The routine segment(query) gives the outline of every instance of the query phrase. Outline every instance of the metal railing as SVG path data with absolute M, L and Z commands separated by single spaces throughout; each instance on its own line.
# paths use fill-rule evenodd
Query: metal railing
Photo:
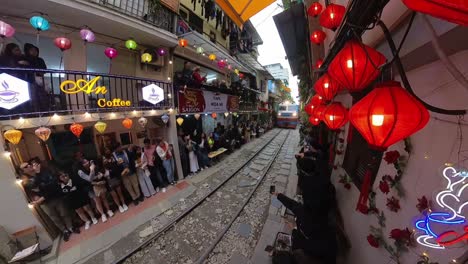
M 88 112 L 125 111 L 137 109 L 167 109 L 174 107 L 172 97 L 172 83 L 143 78 L 88 72 L 56 70 L 27 69 L 15 68 L 0 68 L 0 112 L 0 119 L 7 119 L 14 118 L 18 116 L 29 117 L 50 115 L 54 113 L 70 114 Z M 155 105 L 143 100 L 143 87 L 154 84 L 163 90 L 164 100 Z M 22 82 L 28 88 L 30 99 L 20 105 L 25 88 L 20 87 Z M 12 106 L 16 106 L 8 110 Z
M 111 9 L 124 14 L 146 22 L 160 28 L 173 33 L 175 32 L 174 25 L 175 13 L 169 9 L 162 5 L 161 5 L 153 10 L 150 7 L 149 0 L 86 0 L 92 2 Z

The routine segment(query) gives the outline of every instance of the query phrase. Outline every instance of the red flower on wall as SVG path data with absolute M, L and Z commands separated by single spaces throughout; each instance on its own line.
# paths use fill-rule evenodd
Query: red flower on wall
M 380 180 L 379 189 L 383 192 L 381 193 L 388 194 L 390 190 L 389 184 L 386 181 L 382 180 L 381 182 Z
M 368 235 L 367 238 L 367 240 L 369 244 L 370 245 L 375 248 L 379 248 L 379 243 L 378 239 L 374 236 L 372 235 Z
M 351 187 L 352 186 L 348 183 L 346 183 L 345 182 L 344 187 L 349 190 Z
M 390 238 L 395 240 L 396 241 L 404 243 L 407 245 L 409 245 L 411 244 L 412 236 L 412 232 L 407 228 L 405 229 L 393 229 L 390 233 Z
M 419 211 L 419 212 L 423 212 L 425 210 L 429 208 L 429 202 L 425 196 L 420 197 L 422 198 L 418 198 L 418 204 L 416 206 Z
M 397 212 L 400 210 L 399 200 L 396 198 L 392 196 L 391 198 L 387 198 L 387 204 L 386 204 L 390 211 Z
M 392 164 L 398 161 L 399 156 L 400 158 L 400 154 L 399 152 L 395 150 L 396 151 L 387 151 L 385 154 L 384 159 L 387 163 L 388 164 Z

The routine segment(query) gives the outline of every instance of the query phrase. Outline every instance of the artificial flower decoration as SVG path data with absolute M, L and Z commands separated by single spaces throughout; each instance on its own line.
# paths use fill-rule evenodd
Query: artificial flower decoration
M 386 204 L 389 210 L 393 212 L 397 212 L 401 209 L 400 208 L 399 200 L 393 196 L 391 198 L 387 198 L 387 202 Z
M 386 182 L 388 181 L 382 180 L 381 180 L 379 184 L 379 189 L 383 192 L 381 193 L 388 194 L 390 190 L 390 187 L 388 183 Z
M 424 196 L 421 196 L 423 197 L 416 199 L 418 200 L 418 204 L 416 206 L 419 212 L 421 212 L 421 213 L 426 210 L 430 208 L 428 199 Z
M 315 30 L 310 36 L 310 41 L 318 45 L 322 44 L 326 37 L 326 33 L 324 31 L 320 30 Z
M 374 236 L 373 235 L 369 235 L 367 236 L 367 240 L 369 244 L 369 245 L 375 248 L 379 248 L 379 243 L 378 239 Z
M 397 243 L 401 243 L 407 246 L 408 246 L 411 244 L 412 238 L 412 232 L 407 228 L 403 229 L 395 229 L 391 230 L 389 238 L 394 239 Z
M 400 157 L 400 153 L 396 150 L 394 151 L 387 151 L 385 154 L 384 159 L 387 163 L 388 164 L 393 164 L 398 161 L 398 160 Z

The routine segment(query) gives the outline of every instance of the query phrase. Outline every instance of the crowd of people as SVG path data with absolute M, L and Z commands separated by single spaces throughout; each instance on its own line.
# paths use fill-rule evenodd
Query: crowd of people
M 273 263 L 322 264 L 335 264 L 337 255 L 342 254 L 349 249 L 350 245 L 344 233 L 342 219 L 338 209 L 335 194 L 336 190 L 330 180 L 331 170 L 329 162 L 328 146 L 320 145 L 312 138 L 306 138 L 304 146 L 298 154 L 296 154 L 298 177 L 298 184 L 299 190 L 302 196 L 302 203 L 290 198 L 283 194 L 279 193 L 273 193 L 281 203 L 293 213 L 295 217 L 296 226 L 292 233 L 292 255 L 279 255 L 275 257 Z
M 144 147 L 132 145 L 124 147 L 117 143 L 112 148 L 106 147 L 103 151 L 102 156 L 95 160 L 88 159 L 80 152 L 75 152 L 73 167 L 68 170 L 61 168 L 57 168 L 36 158 L 22 164 L 19 169 L 21 174 L 21 182 L 32 206 L 40 208 L 63 234 L 64 241 L 68 241 L 72 233 L 80 233 L 79 225 L 73 224 L 78 222 L 85 225 L 85 230 L 89 229 L 92 224 L 97 224 L 99 219 L 103 222 L 107 222 L 109 218 L 113 217 L 117 210 L 122 214 L 129 210 L 128 204 L 132 203 L 136 206 L 146 198 L 156 195 L 159 191 L 166 192 L 166 187 L 176 184 L 174 165 L 173 146 L 160 138 L 152 140 L 144 139 Z M 83 222 L 75 221 L 77 216 Z

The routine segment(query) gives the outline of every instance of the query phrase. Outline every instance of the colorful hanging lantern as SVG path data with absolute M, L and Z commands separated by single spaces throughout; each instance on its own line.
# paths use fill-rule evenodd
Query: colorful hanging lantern
M 403 3 L 409 8 L 415 11 L 428 14 L 435 17 L 454 23 L 464 26 L 468 26 L 468 1 L 464 0 L 403 0 Z
M 84 129 L 83 125 L 75 123 L 73 123 L 70 127 L 70 131 L 78 138 L 79 138 Z
M 240 79 L 243 79 L 245 75 L 242 73 L 240 73 L 238 74 Z
M 319 20 L 320 25 L 326 28 L 330 29 L 334 31 L 339 27 L 345 14 L 346 10 L 346 8 L 342 5 L 333 4 L 329 4 L 324 11 L 320 17 Z
M 110 47 L 107 47 L 104 52 L 107 57 L 112 60 L 114 58 L 118 55 L 118 51 L 114 48 Z
M 164 116 L 163 114 L 161 118 L 164 123 L 164 124 L 168 124 L 167 123 L 169 120 L 169 116 L 166 114 L 164 114 Z
M 8 140 L 11 143 L 15 145 L 17 145 L 20 141 L 22 137 L 22 131 L 14 129 L 10 129 L 12 130 L 7 130 L 4 134 L 4 138 Z
M 326 73 L 320 77 L 316 82 L 314 85 L 314 88 L 318 95 L 319 95 L 325 99 L 323 100 L 330 101 L 335 97 L 335 96 L 340 89 L 340 87 L 339 83 L 334 80 Z
M 415 98 L 402 88 L 398 82 L 390 81 L 378 85 L 367 95 L 355 104 L 351 109 L 349 115 L 350 120 L 353 125 L 367 141 L 372 148 L 380 150 L 384 150 L 395 143 L 410 136 L 424 127 L 429 122 L 429 114 L 426 108 Z
M 226 62 L 223 60 L 219 60 L 217 64 L 220 69 L 224 69 L 226 66 Z
M 232 65 L 228 65 L 227 68 L 228 70 L 232 70 Z
M 133 124 L 133 123 L 132 119 L 128 118 L 125 118 L 122 122 L 123 127 L 128 128 L 126 129 L 131 129 L 131 128 Z
M 343 48 L 332 61 L 328 69 L 329 75 L 339 83 L 343 87 L 347 89 L 351 92 L 357 92 L 367 87 L 372 81 L 376 79 L 380 72 L 380 67 L 385 63 L 386 59 L 384 55 L 370 47 L 367 46 L 355 40 L 348 41 Z
M 317 94 L 315 94 L 312 98 L 310 102 L 312 103 L 312 105 L 316 106 L 324 103 L 323 97 Z
M 309 116 L 312 115 L 312 112 L 315 106 L 311 103 L 311 102 L 307 104 L 304 108 L 304 110 Z
M 184 119 L 182 117 L 180 117 L 176 119 L 177 122 L 180 127 L 183 123 L 184 121 Z
M 307 11 L 308 15 L 313 17 L 317 17 L 321 12 L 323 8 L 321 4 L 319 2 L 315 2 L 311 4 Z
M 225 117 L 228 117 L 229 115 L 228 111 L 227 113 L 226 111 L 224 114 Z
M 322 44 L 326 37 L 326 33 L 324 31 L 320 30 L 317 30 L 313 32 L 310 37 L 311 42 L 312 42 L 318 45 Z
M 49 29 L 49 23 L 44 17 L 40 16 L 34 16 L 30 18 L 30 23 L 36 30 L 41 31 L 45 31 Z
M 315 106 L 312 111 L 311 116 L 312 116 L 320 120 L 323 120 L 324 113 L 327 108 L 327 106 L 322 104 Z
M 211 116 L 214 120 L 215 119 L 217 118 L 217 113 L 212 113 Z
M 199 119 L 201 115 L 199 114 L 195 114 L 194 116 L 196 120 L 200 120 Z
M 320 69 L 323 63 L 323 59 L 317 59 L 317 60 L 315 64 L 315 69 Z
M 107 125 L 105 122 L 99 121 L 94 125 L 94 128 L 101 134 L 102 134 L 106 131 Z
M 54 42 L 55 46 L 59 48 L 62 52 L 67 50 L 71 48 L 72 44 L 70 40 L 68 38 L 64 37 L 59 37 L 54 40 Z
M 234 72 L 235 74 L 239 75 L 240 71 L 237 69 L 235 69 Z
M 2 21 L 0 21 L 0 37 L 3 38 L 8 38 L 13 36 L 15 32 L 15 29 L 10 25 Z
M 80 36 L 82 40 L 86 42 L 90 42 L 90 43 L 95 41 L 95 35 L 90 29 L 86 28 L 80 30 Z
M 144 117 L 141 117 L 138 121 L 138 122 L 142 128 L 145 128 L 147 124 L 148 120 Z
M 144 63 L 148 63 L 152 61 L 152 55 L 149 53 L 143 53 L 141 56 L 141 61 Z
M 217 58 L 215 54 L 210 54 L 208 58 L 209 58 L 209 60 L 213 61 L 217 59 L 215 58 Z
M 137 46 L 138 46 L 136 42 L 132 39 L 130 39 L 125 42 L 125 47 L 129 50 L 136 50 Z
M 326 107 L 325 111 L 323 113 L 323 119 L 324 123 L 328 126 L 329 129 L 333 130 L 337 130 L 343 126 L 345 125 L 348 120 L 348 112 L 347 110 L 341 103 L 335 102 Z
M 204 51 L 203 47 L 199 46 L 198 48 L 197 46 L 196 52 L 199 54 L 203 54 L 204 52 Z
M 189 43 L 187 42 L 189 41 L 183 38 L 181 38 L 182 39 L 179 39 L 178 43 L 180 44 L 178 45 L 185 48 Z
M 316 126 L 320 124 L 321 120 L 318 118 L 314 116 L 310 116 L 309 118 L 309 122 L 313 125 Z
M 35 130 L 35 135 L 43 141 L 46 142 L 49 138 L 51 134 L 51 129 L 50 129 L 46 127 L 41 127 Z
M 167 50 L 164 48 L 161 47 L 157 49 L 157 54 L 162 57 L 166 55 L 167 55 Z

